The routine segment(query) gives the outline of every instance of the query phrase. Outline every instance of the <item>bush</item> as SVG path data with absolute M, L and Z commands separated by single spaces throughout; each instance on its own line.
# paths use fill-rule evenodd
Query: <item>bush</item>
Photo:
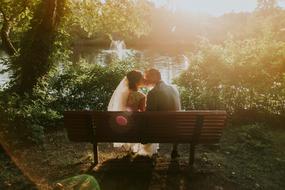
M 53 127 L 59 125 L 62 119 L 62 115 L 65 110 L 106 110 L 107 106 L 112 94 L 116 87 L 123 78 L 127 72 L 135 67 L 140 67 L 131 60 L 119 61 L 115 61 L 108 66 L 104 66 L 96 64 L 89 64 L 82 60 L 77 64 L 68 64 L 60 65 L 51 70 L 49 74 L 40 80 L 38 84 L 34 89 L 32 96 L 21 97 L 16 94 L 10 94 L 9 88 L 4 91 L 0 92 L 0 105 L 1 123 L 8 127 L 4 129 L 13 135 L 17 135 L 17 139 L 23 139 L 26 141 L 35 143 L 40 142 L 44 134 L 44 129 L 48 127 Z
M 57 112 L 49 108 L 46 102 L 42 99 L 33 100 L 33 99 L 27 96 L 25 97 L 20 97 L 16 94 L 9 94 L 1 91 L 0 102 L 0 106 L 1 124 L 2 132 L 6 133 L 12 139 L 16 139 L 20 142 L 31 143 L 40 143 L 43 138 L 44 134 L 44 126 L 50 126 L 56 123 L 60 118 Z
M 73 65 L 66 65 L 59 67 L 59 71 L 54 72 L 50 77 L 45 80 L 42 84 L 45 88 L 44 92 L 46 92 L 45 96 L 47 96 L 54 100 L 52 102 L 50 105 L 53 109 L 61 113 L 65 110 L 106 110 L 107 106 L 112 94 L 116 87 L 126 74 L 130 70 L 134 68 L 135 64 L 132 60 L 120 61 L 116 61 L 108 66 L 104 66 L 96 64 L 91 64 L 87 63 L 82 59 L 79 64 Z
M 226 109 L 230 114 L 234 114 L 243 110 L 253 110 L 268 114 L 285 115 L 285 82 L 284 78 L 285 70 L 284 66 L 285 58 L 285 43 L 277 41 L 270 36 L 259 39 L 255 39 L 240 41 L 227 40 L 223 45 L 213 45 L 205 41 L 201 42 L 197 52 L 190 57 L 190 67 L 178 77 L 175 81 L 180 88 L 182 103 L 184 109 Z

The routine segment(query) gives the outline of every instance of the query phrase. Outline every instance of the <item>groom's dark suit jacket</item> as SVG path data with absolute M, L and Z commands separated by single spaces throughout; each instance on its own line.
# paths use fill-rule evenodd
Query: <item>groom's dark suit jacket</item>
M 180 98 L 178 91 L 172 86 L 166 84 L 165 82 L 161 81 L 148 93 L 147 98 L 146 112 L 147 111 L 177 111 L 181 109 Z

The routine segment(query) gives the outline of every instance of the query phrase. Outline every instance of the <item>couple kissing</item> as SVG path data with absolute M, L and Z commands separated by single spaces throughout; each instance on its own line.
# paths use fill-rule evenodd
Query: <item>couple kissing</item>
M 143 74 L 142 72 L 134 70 L 127 73 L 127 74 L 120 83 L 117 87 L 112 96 L 108 106 L 108 111 L 177 111 L 181 109 L 180 101 L 180 97 L 177 89 L 171 85 L 166 84 L 162 79 L 160 71 L 156 69 L 149 69 Z M 121 147 L 138 155 L 149 156 L 156 154 L 159 147 L 159 144 L 122 143 L 114 143 L 114 147 Z M 173 149 L 171 155 L 173 159 L 178 156 L 177 148 L 177 144 L 173 144 Z M 152 88 L 146 95 L 138 90 L 143 87 L 147 87 Z

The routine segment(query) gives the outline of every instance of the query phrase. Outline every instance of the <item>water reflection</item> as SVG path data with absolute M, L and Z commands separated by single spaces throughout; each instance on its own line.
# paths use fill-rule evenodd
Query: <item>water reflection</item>
M 99 64 L 105 66 L 107 66 L 113 62 L 114 60 L 119 58 L 121 60 L 129 58 L 132 58 L 136 61 L 144 64 L 146 68 L 154 68 L 159 69 L 162 75 L 163 80 L 169 83 L 172 83 L 174 78 L 178 76 L 181 72 L 187 68 L 189 64 L 186 51 L 181 51 L 175 52 L 171 51 L 161 51 L 149 49 L 138 50 L 132 49 L 125 49 L 125 45 L 120 41 L 116 45 L 111 45 L 110 49 L 102 49 L 90 47 L 80 47 L 74 48 L 74 52 L 72 60 L 75 63 L 79 62 L 80 58 L 84 58 L 88 63 L 93 64 Z M 4 85 L 9 79 L 9 73 L 4 73 L 0 75 L 0 87 Z M 0 72 L 6 67 L 2 64 L 3 60 L 0 58 Z M 7 56 L 4 52 L 0 50 L 0 57 L 3 58 Z
M 3 87 L 5 83 L 9 81 L 9 74 L 7 72 L 3 73 L 1 72 L 6 69 L 7 69 L 5 65 L 3 65 L 4 60 L 3 59 L 7 58 L 8 55 L 3 51 L 0 48 L 0 88 L 2 88 Z
M 174 78 L 178 76 L 181 72 L 187 68 L 189 64 L 189 61 L 187 57 L 187 52 L 183 51 L 178 52 L 160 51 L 155 51 L 151 49 L 137 50 L 133 49 L 120 49 L 121 52 L 123 50 L 124 57 L 120 52 L 118 56 L 118 51 L 111 50 L 105 49 L 100 49 L 89 47 L 79 47 L 74 49 L 73 60 L 74 63 L 78 62 L 81 58 L 85 59 L 88 63 L 93 64 L 99 64 L 105 66 L 107 66 L 113 62 L 114 60 L 119 58 L 121 60 L 125 59 L 132 58 L 136 61 L 144 64 L 146 68 L 154 68 L 159 69 L 162 75 L 163 80 L 169 83 L 172 83 Z

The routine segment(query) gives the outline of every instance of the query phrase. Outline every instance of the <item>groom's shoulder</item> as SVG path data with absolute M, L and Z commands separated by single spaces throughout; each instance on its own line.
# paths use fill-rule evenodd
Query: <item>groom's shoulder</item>
M 166 84 L 166 88 L 171 90 L 175 90 L 176 88 L 174 85 L 170 84 Z
M 168 91 L 169 93 L 179 95 L 179 92 L 176 85 L 168 85 Z
M 173 90 L 178 91 L 177 85 L 170 85 L 170 86 Z

